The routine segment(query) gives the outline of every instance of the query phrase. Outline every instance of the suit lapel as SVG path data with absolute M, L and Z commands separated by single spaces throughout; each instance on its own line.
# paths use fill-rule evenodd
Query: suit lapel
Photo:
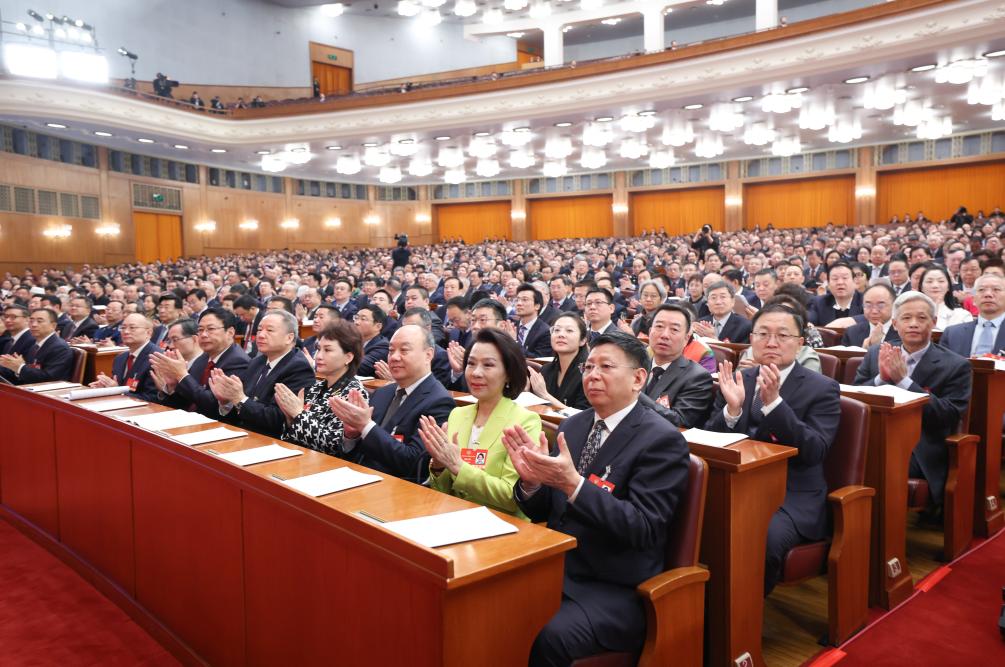
M 479 438 L 480 447 L 487 449 L 494 443 L 500 440 L 501 431 L 506 425 L 516 423 L 514 413 L 516 405 L 512 400 L 504 397 L 496 407 L 486 424 Z M 470 438 L 470 426 L 469 428 L 469 440 Z
M 933 342 L 917 364 L 911 376 L 912 381 L 923 388 L 928 387 L 933 384 L 932 379 L 939 371 L 942 359 L 940 353 Z
M 615 459 L 620 452 L 635 436 L 643 414 L 646 408 L 640 404 L 636 405 L 629 413 L 608 436 L 591 464 L 584 474 L 597 473 L 602 475 L 607 465 Z M 582 440 L 584 447 L 586 438 Z M 578 457 L 573 460 L 578 461 Z M 592 421 L 590 426 L 592 430 Z

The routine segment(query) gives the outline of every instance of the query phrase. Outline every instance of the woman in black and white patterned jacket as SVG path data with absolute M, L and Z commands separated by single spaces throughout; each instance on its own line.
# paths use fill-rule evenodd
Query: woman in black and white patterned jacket
M 319 380 L 305 390 L 295 394 L 283 384 L 276 384 L 275 398 L 286 419 L 281 439 L 333 456 L 340 451 L 344 428 L 342 422 L 332 413 L 327 400 L 334 395 L 346 399 L 350 391 L 355 388 L 367 399 L 367 393 L 355 376 L 362 356 L 362 342 L 360 334 L 354 325 L 344 320 L 336 320 L 329 323 L 319 335 L 314 361 Z

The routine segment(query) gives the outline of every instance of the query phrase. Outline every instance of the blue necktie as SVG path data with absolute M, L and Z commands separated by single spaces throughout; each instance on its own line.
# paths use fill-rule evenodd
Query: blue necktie
M 995 324 L 990 321 L 984 321 L 980 335 L 972 352 L 972 356 L 979 356 L 993 352 L 995 337 Z

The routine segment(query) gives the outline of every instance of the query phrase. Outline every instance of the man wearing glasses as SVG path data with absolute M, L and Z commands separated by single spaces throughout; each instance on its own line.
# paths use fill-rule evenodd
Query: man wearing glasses
M 229 375 L 240 375 L 247 367 L 251 359 L 234 341 L 236 321 L 234 314 L 221 308 L 207 308 L 201 315 L 196 330 L 196 342 L 202 354 L 189 366 L 176 357 L 156 352 L 151 359 L 155 381 L 162 396 L 166 397 L 161 402 L 177 407 L 199 412 L 208 417 L 219 418 L 218 401 L 208 386 L 209 375 L 214 368 L 219 368 Z
M 151 341 L 153 330 L 153 323 L 143 315 L 135 313 L 127 316 L 120 327 L 122 343 L 129 349 L 114 357 L 112 370 L 113 374 L 111 378 L 102 373 L 88 386 L 96 388 L 106 388 L 118 386 L 128 387 L 130 395 L 145 401 L 158 402 L 158 392 L 157 387 L 151 375 L 151 355 L 159 350 Z
M 863 294 L 863 315 L 854 316 L 855 324 L 847 328 L 843 334 L 841 344 L 847 346 L 857 346 L 867 348 L 885 341 L 894 344 L 899 344 L 900 338 L 892 320 L 893 306 L 896 296 L 894 289 L 884 282 L 869 287 Z
M 838 382 L 807 369 L 794 361 L 803 342 L 801 317 L 781 305 L 768 305 L 754 316 L 750 338 L 755 366 L 735 373 L 732 364 L 726 361 L 719 365 L 719 393 L 705 428 L 712 431 L 742 433 L 755 440 L 776 443 L 796 448 L 800 453 L 788 460 L 786 499 L 773 516 L 768 528 L 764 594 L 769 594 L 780 576 L 784 555 L 799 543 L 825 538 L 827 484 L 824 474 L 824 461 L 840 422 L 840 394 Z
M 588 338 L 591 343 L 601 335 L 615 331 L 616 328 L 612 321 L 615 308 L 612 294 L 605 289 L 595 287 L 588 292 L 584 301 L 584 318 L 588 325 Z

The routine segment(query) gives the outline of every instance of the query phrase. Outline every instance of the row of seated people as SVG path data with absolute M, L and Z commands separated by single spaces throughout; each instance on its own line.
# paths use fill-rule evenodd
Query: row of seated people
M 390 340 L 377 340 L 388 316 L 378 305 L 359 307 L 351 324 L 332 309 L 314 341 L 314 355 L 297 351 L 299 320 L 284 307 L 256 313 L 252 348 L 237 346 L 234 314 L 214 307 L 169 328 L 169 351 L 150 343 L 155 325 L 139 312 L 127 315 L 118 329 L 128 351 L 116 358 L 113 377 L 99 377 L 96 386 L 124 385 L 144 399 L 193 410 L 511 513 L 577 536 L 580 546 L 568 556 L 562 608 L 535 641 L 531 664 L 559 664 L 604 650 L 639 651 L 646 621 L 633 587 L 661 570 L 665 529 L 686 484 L 686 446 L 677 428 L 702 426 L 796 447 L 800 454 L 789 462 L 786 499 L 769 526 L 765 594 L 779 578 L 782 554 L 798 543 L 823 537 L 826 526 L 823 462 L 839 423 L 839 385 L 805 363 L 807 311 L 798 298 L 780 292 L 763 303 L 749 323 L 750 357 L 740 371 L 723 362 L 716 390 L 707 368 L 685 354 L 701 325 L 685 300 L 670 299 L 649 313 L 648 333 L 638 336 L 625 321 L 613 322 L 614 296 L 603 288 L 592 287 L 583 298 L 584 314 L 560 310 L 545 329 L 553 359 L 537 372 L 526 361 L 539 355 L 530 339 L 545 305 L 541 293 L 529 284 L 517 289 L 515 324 L 498 301 L 483 298 L 471 307 L 468 335 L 438 346 L 426 308 L 407 309 Z M 943 441 L 968 409 L 971 369 L 964 357 L 1002 349 L 1001 324 L 1005 316 L 1005 279 L 991 271 L 976 282 L 980 320 L 948 327 L 940 345 L 931 341 L 939 310 L 928 295 L 910 289 L 897 296 L 887 282 L 872 286 L 870 311 L 890 311 L 889 322 L 872 323 L 871 337 L 888 325 L 901 340 L 872 340 L 856 384 L 893 384 L 930 395 L 910 473 L 928 479 L 934 504 L 940 503 L 948 465 Z M 65 377 L 66 342 L 56 334 L 57 316 L 53 310 L 8 306 L 3 315 L 12 340 L 0 359 L 6 379 L 21 384 Z M 538 416 L 513 402 L 527 388 L 546 397 L 553 406 L 586 408 L 563 422 L 556 451 L 549 451 Z M 368 395 L 356 376 L 375 340 L 386 345 L 386 357 L 372 360 L 375 372 L 394 381 Z M 179 351 L 193 324 L 201 355 L 187 361 Z M 463 388 L 476 398 L 474 405 L 457 408 L 449 388 Z M 433 373 L 436 357 L 448 360 L 446 378 Z M 27 320 L 33 348 L 22 355 L 26 337 L 20 318 Z M 708 293 L 729 295 L 729 285 L 716 283 Z

